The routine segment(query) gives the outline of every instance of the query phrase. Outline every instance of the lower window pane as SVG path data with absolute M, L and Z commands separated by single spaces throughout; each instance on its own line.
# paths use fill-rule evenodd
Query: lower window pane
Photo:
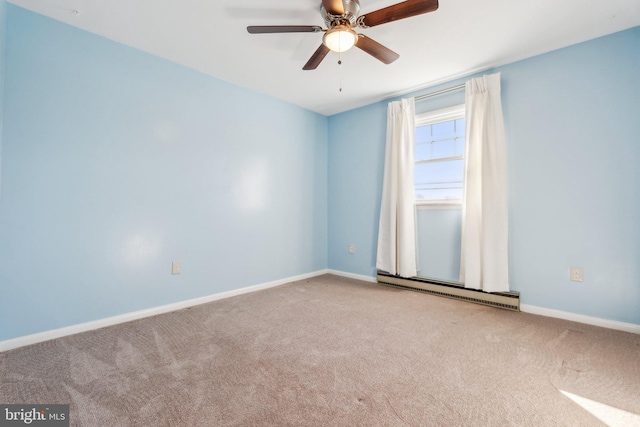
M 418 201 L 435 201 L 458 200 L 462 200 L 462 188 L 459 189 L 416 189 L 415 200 Z
M 416 200 L 442 200 L 461 199 L 462 195 L 464 168 L 464 160 L 453 160 L 451 161 L 433 162 L 415 165 L 414 174 L 414 181 L 416 193 Z

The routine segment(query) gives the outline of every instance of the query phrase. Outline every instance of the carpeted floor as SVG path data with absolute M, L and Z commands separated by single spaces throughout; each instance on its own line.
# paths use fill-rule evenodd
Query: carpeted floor
M 496 309 L 329 275 L 326 275 L 187 309 L 22 348 L 0 354 L 0 403 L 71 403 L 71 425 L 84 426 L 433 426 L 587 426 L 608 425 L 633 425 L 640 420 L 640 336 L 556 319 Z

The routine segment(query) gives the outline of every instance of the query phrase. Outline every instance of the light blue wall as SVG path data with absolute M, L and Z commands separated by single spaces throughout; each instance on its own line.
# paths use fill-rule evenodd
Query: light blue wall
M 508 145 L 511 288 L 521 292 L 521 303 L 609 319 L 640 324 L 640 163 L 640 28 L 635 28 L 488 71 L 502 73 L 502 96 Z M 371 276 L 375 275 L 375 254 L 383 165 L 386 102 L 329 117 L 329 268 Z M 585 278 L 583 283 L 569 282 L 569 266 L 583 266 Z M 434 101 L 433 109 L 457 103 L 452 98 Z M 355 244 L 356 254 L 348 255 L 346 243 Z M 445 87 L 459 84 L 459 80 L 440 86 Z
M 329 122 L 328 182 L 329 190 L 328 211 L 329 249 L 328 253 L 329 265 L 331 269 L 370 276 L 374 275 L 377 244 L 377 235 L 382 184 L 382 172 L 379 166 L 384 162 L 386 123 L 386 104 L 375 104 L 330 117 Z M 348 254 L 348 244 L 355 244 L 355 254 Z
M 461 246 L 461 224 L 462 218 L 461 209 L 418 209 L 417 213 L 418 257 L 418 276 L 452 282 L 459 282 Z
M 640 324 L 640 167 L 640 84 L 640 26 L 632 29 L 505 67 L 505 119 L 509 144 L 512 287 L 523 292 L 525 303 L 588 315 Z M 572 265 L 584 267 L 585 282 L 580 283 L 568 281 L 568 268 Z
M 0 201 L 1 199 L 1 180 L 2 174 L 1 170 L 2 164 L 2 135 L 3 117 L 4 95 L 5 65 L 5 55 L 6 11 L 7 4 L 5 0 L 0 0 Z
M 327 268 L 327 118 L 291 105 L 224 82 L 10 5 L 7 11 L 6 79 L 0 222 L 0 340 L 61 327 L 292 276 Z M 171 260 L 182 260 L 183 274 L 171 276 Z

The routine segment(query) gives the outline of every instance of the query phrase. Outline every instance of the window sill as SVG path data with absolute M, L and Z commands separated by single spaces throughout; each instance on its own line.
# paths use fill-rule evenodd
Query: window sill
M 416 201 L 415 203 L 416 209 L 421 210 L 460 210 L 462 207 L 462 203 L 458 201 L 453 202 L 441 201 L 427 201 L 429 202 L 422 201 L 420 202 Z

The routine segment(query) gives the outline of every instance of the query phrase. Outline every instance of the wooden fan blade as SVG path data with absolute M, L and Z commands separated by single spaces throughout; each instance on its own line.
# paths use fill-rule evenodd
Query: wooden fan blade
M 438 9 L 438 0 L 406 0 L 406 1 L 369 13 L 364 15 L 363 22 L 367 27 L 371 27 L 394 21 L 403 19 L 422 14 L 434 11 Z
M 304 65 L 303 70 L 312 70 L 316 69 L 328 53 L 331 50 L 322 43 L 320 46 L 314 53 L 306 64 Z
M 282 33 L 298 33 L 317 32 L 321 32 L 322 28 L 318 26 L 248 26 L 247 31 L 252 34 Z
M 336 15 L 342 15 L 346 12 L 344 12 L 344 7 L 342 1 L 343 0 L 322 0 L 322 3 L 325 9 L 329 14 Z
M 365 36 L 359 33 L 358 39 L 355 46 L 367 53 L 371 55 L 382 62 L 386 64 L 390 64 L 399 58 L 399 55 L 393 51 L 382 45 L 372 39 Z

